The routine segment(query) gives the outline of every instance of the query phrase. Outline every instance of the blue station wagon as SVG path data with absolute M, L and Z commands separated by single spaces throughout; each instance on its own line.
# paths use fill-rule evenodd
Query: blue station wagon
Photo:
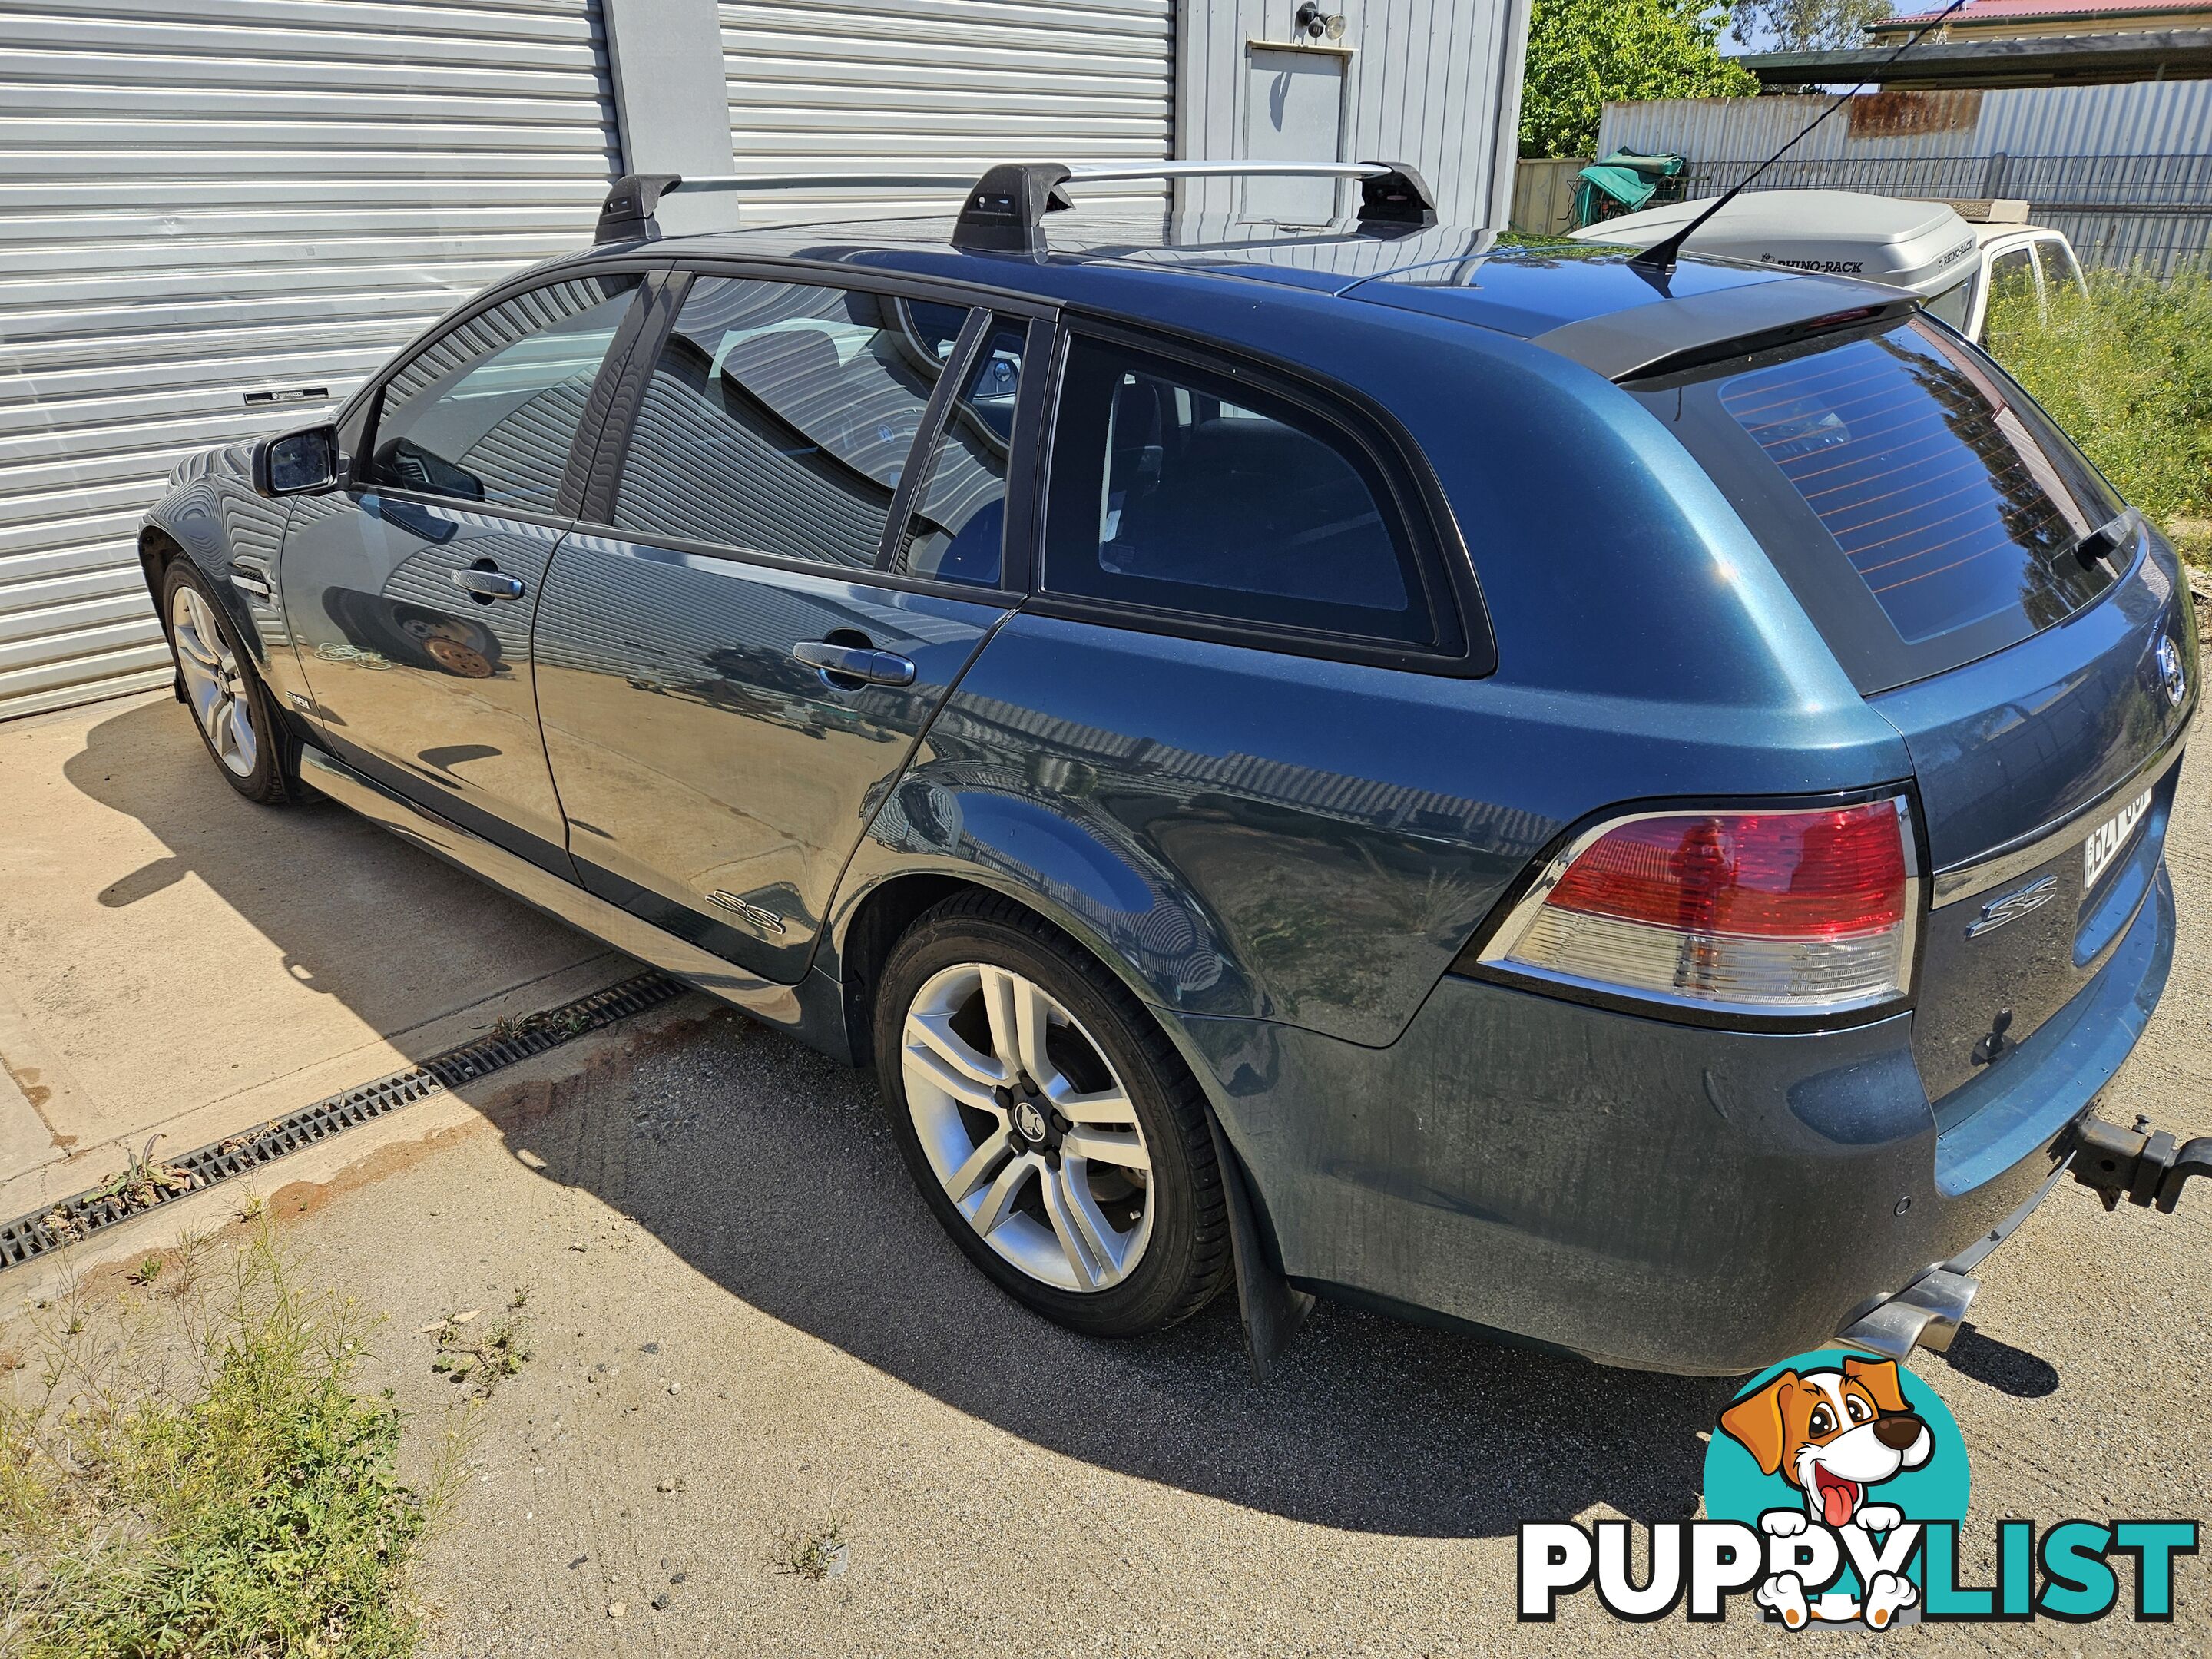
M 666 176 L 620 180 L 592 246 L 485 291 L 401 352 L 326 424 L 193 459 L 144 523 L 143 562 L 210 753 L 242 795 L 273 805 L 314 790 L 835 1056 L 872 1066 L 923 1200 L 984 1274 L 1043 1316 L 1102 1336 L 1156 1331 L 1236 1283 L 1256 1355 L 1271 1357 L 1316 1294 L 1466 1325 L 1636 1368 L 1735 1373 L 1842 1334 L 1892 1353 L 1948 1341 L 1975 1289 L 1972 1267 L 2048 1192 L 2164 987 L 2177 923 L 2161 848 L 2197 693 L 2197 629 L 2175 554 L 1990 357 L 1891 289 L 1695 258 L 1674 264 L 1441 226 L 1406 168 L 1336 167 L 1359 211 L 1323 228 L 1111 218 L 1066 204 L 1060 166 L 994 167 L 952 216 L 661 234 Z

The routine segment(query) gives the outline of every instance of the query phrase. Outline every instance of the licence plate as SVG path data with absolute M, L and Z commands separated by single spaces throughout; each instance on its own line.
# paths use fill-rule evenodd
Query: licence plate
M 2084 845 L 2084 894 L 2093 890 L 2100 877 L 2126 848 L 2147 813 L 2152 799 L 2152 792 L 2147 789 L 2093 831 Z

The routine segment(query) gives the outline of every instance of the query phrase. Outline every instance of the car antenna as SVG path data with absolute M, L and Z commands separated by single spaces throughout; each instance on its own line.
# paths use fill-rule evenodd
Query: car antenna
M 1814 119 L 1682 229 L 1632 256 L 1627 264 L 1646 274 L 1663 276 L 1672 273 L 1686 240 L 1831 115 L 1875 82 L 1876 76 L 1871 73 L 1856 86 L 1834 98 Z M 1877 67 L 1886 71 L 1923 39 L 1966 3 L 1968 0 L 1950 0 L 1950 3 L 1915 33 Z

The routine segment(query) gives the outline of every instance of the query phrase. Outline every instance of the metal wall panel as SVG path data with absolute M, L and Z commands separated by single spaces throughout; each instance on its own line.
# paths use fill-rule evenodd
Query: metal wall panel
M 0 718 L 167 682 L 170 670 L 135 559 L 136 522 L 179 455 L 216 442 L 314 419 L 408 337 L 474 290 L 528 263 L 584 242 L 619 155 L 597 0 L 0 0 Z M 310 388 L 323 395 L 274 409 L 245 402 L 250 392 Z
M 1448 224 L 1503 225 L 1509 209 L 1528 0 L 1373 0 L 1364 7 L 1342 9 L 1350 23 L 1342 44 L 1350 49 L 1343 159 L 1408 161 L 1420 171 L 1437 197 L 1440 218 Z M 1238 157 L 1250 43 L 1288 43 L 1298 0 L 1187 0 L 1178 154 L 1193 159 Z M 1182 186 L 1182 206 L 1209 215 L 1238 212 L 1242 198 L 1233 185 L 1200 180 Z
M 1759 178 L 1753 189 L 1836 188 L 1904 197 L 1954 198 L 2006 197 L 2027 200 L 2034 221 L 2066 232 L 2087 264 L 2169 271 L 2212 249 L 2212 81 L 1880 94 L 1836 115 Z M 1618 148 L 1684 155 L 1691 163 L 1683 178 L 1688 195 L 1714 195 L 1741 180 L 1826 105 L 1825 97 L 1667 100 L 1607 105 L 1601 122 L 1600 155 Z
M 2060 155 L 2200 155 L 2212 153 L 2212 80 L 1961 92 L 1890 94 L 1888 99 L 1922 106 L 1938 100 L 1951 108 L 1976 106 L 1973 119 L 1964 123 L 1916 122 L 1914 132 L 1882 137 L 1878 154 Z M 1823 96 L 1655 100 L 1608 104 L 1602 113 L 1599 154 L 1623 147 L 1647 153 L 1676 152 L 1702 161 L 1754 161 L 1769 155 L 1830 101 Z M 1804 159 L 1839 155 L 1875 142 L 1864 122 L 1856 133 L 1848 112 L 1824 123 L 1792 155 Z
M 996 161 L 1030 159 L 1096 161 L 1168 159 L 1174 152 L 1175 0 L 742 0 L 720 7 L 736 170 L 739 174 L 896 169 L 981 172 Z M 887 200 L 915 202 L 915 192 L 842 192 L 817 198 L 793 196 L 739 204 L 742 221 L 834 214 Z M 1134 184 L 1077 192 L 1093 198 L 1161 203 L 1163 190 Z M 933 207 L 957 207 L 960 193 L 946 192 Z

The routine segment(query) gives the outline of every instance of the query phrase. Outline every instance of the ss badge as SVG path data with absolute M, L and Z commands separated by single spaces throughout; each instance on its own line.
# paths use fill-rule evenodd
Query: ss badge
M 2057 876 L 2046 876 L 2026 887 L 1984 905 L 1977 920 L 1966 928 L 1966 937 L 1974 938 L 2001 927 L 2043 906 L 2057 896 L 2058 885 Z

